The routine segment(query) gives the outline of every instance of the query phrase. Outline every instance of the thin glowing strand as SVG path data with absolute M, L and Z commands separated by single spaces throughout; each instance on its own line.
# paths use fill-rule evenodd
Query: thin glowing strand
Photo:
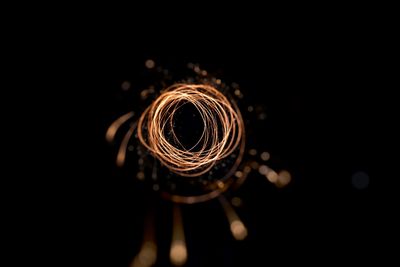
M 235 109 L 224 95 L 212 86 L 206 85 L 182 84 L 175 84 L 164 91 L 143 113 L 138 122 L 138 137 L 141 143 L 148 149 L 168 168 L 173 172 L 182 176 L 191 177 L 199 176 L 209 171 L 214 166 L 216 162 L 228 156 L 238 147 L 244 134 L 243 123 L 239 111 Z M 189 103 L 193 104 L 199 113 L 203 123 L 203 131 L 199 139 L 193 147 L 186 149 L 180 142 L 174 130 L 173 126 L 176 113 L 182 106 Z M 169 128 L 173 140 L 164 135 Z

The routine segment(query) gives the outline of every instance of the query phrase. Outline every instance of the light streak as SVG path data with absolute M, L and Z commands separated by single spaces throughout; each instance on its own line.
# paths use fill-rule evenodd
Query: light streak
M 244 135 L 244 131 L 243 120 L 239 110 L 233 106 L 230 102 L 223 94 L 213 87 L 208 85 L 180 84 L 175 84 L 165 90 L 143 113 L 138 122 L 138 137 L 141 143 L 165 166 L 171 171 L 181 176 L 192 177 L 197 177 L 211 170 L 216 162 L 229 156 L 239 145 Z M 174 122 L 175 114 L 179 108 L 188 103 L 193 104 L 199 113 L 203 121 L 203 131 L 200 138 L 194 146 L 188 149 L 183 146 L 179 140 L 172 126 Z M 170 129 L 174 143 L 165 136 L 165 129 Z M 200 147 L 197 151 L 194 149 Z

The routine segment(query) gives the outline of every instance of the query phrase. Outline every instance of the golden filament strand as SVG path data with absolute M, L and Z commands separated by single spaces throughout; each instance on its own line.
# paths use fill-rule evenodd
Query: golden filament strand
M 137 122 L 135 122 L 130 128 L 126 134 L 125 135 L 121 143 L 117 156 L 116 163 L 118 167 L 120 167 L 124 165 L 126 156 L 126 153 L 129 141 L 136 128 L 137 124 Z
M 106 139 L 108 142 L 112 142 L 114 140 L 116 133 L 121 126 L 123 124 L 127 121 L 134 116 L 134 112 L 128 112 L 120 117 L 111 124 L 107 130 L 106 135 Z
M 230 155 L 239 145 L 244 135 L 244 130 L 242 118 L 238 109 L 233 107 L 229 100 L 219 91 L 213 87 L 208 85 L 180 84 L 175 84 L 166 89 L 143 113 L 138 122 L 138 137 L 142 144 L 171 171 L 179 175 L 189 177 L 194 177 L 199 176 L 209 171 L 214 166 L 216 162 Z M 174 118 L 178 110 L 184 105 L 190 103 L 196 108 L 200 115 L 203 122 L 203 131 L 199 139 L 194 146 L 188 149 L 183 146 L 176 135 L 173 127 L 174 123 Z M 165 131 L 169 127 L 173 139 L 177 145 L 171 143 L 165 135 Z M 193 150 L 198 146 L 200 147 L 197 151 Z

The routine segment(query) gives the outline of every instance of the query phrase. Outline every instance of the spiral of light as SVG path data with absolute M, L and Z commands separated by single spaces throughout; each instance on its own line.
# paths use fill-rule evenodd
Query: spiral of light
M 169 87 L 144 111 L 139 120 L 137 127 L 138 137 L 141 143 L 165 166 L 171 171 L 179 175 L 189 177 L 194 177 L 199 176 L 211 170 L 218 161 L 227 157 L 238 147 L 244 135 L 244 131 L 243 120 L 239 110 L 228 98 L 215 88 L 209 85 L 181 84 L 176 84 Z M 174 129 L 174 124 L 178 110 L 187 104 L 192 104 L 196 109 L 200 115 L 203 125 L 203 129 L 199 139 L 192 147 L 186 148 L 179 139 Z

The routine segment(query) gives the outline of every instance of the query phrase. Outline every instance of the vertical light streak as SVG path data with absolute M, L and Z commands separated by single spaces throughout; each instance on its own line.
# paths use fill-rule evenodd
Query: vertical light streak
M 144 235 L 143 242 L 141 248 L 139 252 L 134 259 L 129 267 L 150 267 L 154 265 L 157 259 L 157 247 L 155 235 L 154 218 L 154 214 L 151 210 L 147 216 L 145 223 Z
M 125 135 L 121 143 L 117 156 L 116 163 L 118 167 L 120 167 L 124 165 L 129 141 L 133 133 L 136 128 L 137 124 L 137 122 L 135 122 L 130 128 L 126 134 Z
M 237 240 L 242 240 L 246 238 L 248 233 L 246 228 L 243 222 L 242 222 L 237 214 L 233 208 L 229 203 L 224 196 L 219 196 L 219 200 L 224 210 L 230 225 L 230 229 L 234 238 Z
M 187 251 L 185 239 L 181 213 L 179 205 L 175 205 L 173 209 L 173 227 L 172 240 L 170 252 L 170 262 L 176 266 L 181 266 L 185 264 L 187 260 Z

